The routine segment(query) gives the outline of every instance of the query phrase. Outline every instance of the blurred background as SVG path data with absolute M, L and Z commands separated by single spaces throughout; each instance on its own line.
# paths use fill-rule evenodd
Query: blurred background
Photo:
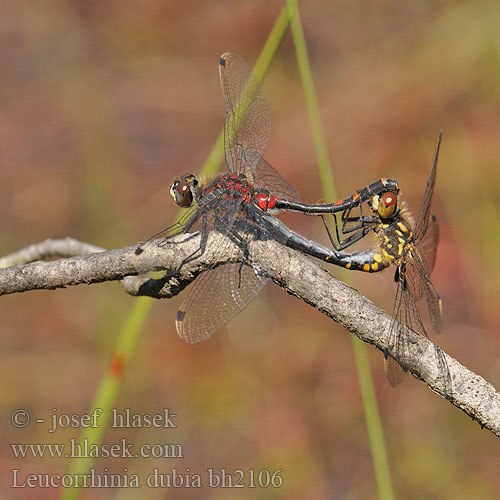
M 141 241 L 170 224 L 178 212 L 167 192 L 173 177 L 199 170 L 223 125 L 223 104 L 217 69 L 218 56 L 224 51 L 238 52 L 252 66 L 284 2 L 275 0 L 201 2 L 50 0 L 44 2 L 4 0 L 0 5 L 0 249 L 3 255 L 44 239 L 70 236 L 111 249 Z M 499 202 L 500 8 L 498 1 L 301 1 L 301 14 L 339 199 L 382 176 L 397 178 L 411 210 L 417 214 L 439 130 L 444 130 L 433 209 L 440 222 L 441 238 L 433 280 L 443 297 L 444 329 L 437 342 L 451 355 L 499 388 L 500 384 L 499 287 L 500 206 Z M 283 470 L 283 486 L 276 490 L 220 490 L 113 489 L 84 491 L 84 499 L 237 498 L 378 498 L 350 334 L 316 311 L 271 283 L 249 307 L 209 341 L 196 346 L 183 344 L 175 332 L 174 317 L 184 295 L 156 303 L 125 375 L 116 407 L 151 414 L 168 407 L 176 415 L 177 429 L 110 429 L 103 440 L 114 443 L 123 437 L 134 443 L 180 443 L 184 459 L 99 459 L 95 468 L 146 475 L 154 469 L 206 474 L 207 468 Z M 13 468 L 25 473 L 66 473 L 71 463 L 65 459 L 13 459 L 11 442 L 61 443 L 79 435 L 74 428 L 51 433 L 37 425 L 16 431 L 9 422 L 15 408 L 27 408 L 33 416 L 49 418 L 54 407 L 61 413 L 86 413 L 108 364 L 120 328 L 135 299 L 125 294 L 117 282 L 2 297 L 0 340 L 0 494 L 7 498 L 59 498 L 60 490 L 11 490 Z M 396 494 L 400 498 L 499 498 L 498 439 L 409 375 L 397 390 L 386 383 L 381 352 L 368 348 Z M 309 203 L 322 199 L 313 146 L 291 35 L 287 33 L 262 87 L 271 108 L 274 130 L 265 156 Z M 350 274 L 351 284 L 390 313 L 393 306 L 393 271 L 378 275 Z M 285 213 L 281 218 L 294 229 L 314 239 L 327 243 L 321 221 Z

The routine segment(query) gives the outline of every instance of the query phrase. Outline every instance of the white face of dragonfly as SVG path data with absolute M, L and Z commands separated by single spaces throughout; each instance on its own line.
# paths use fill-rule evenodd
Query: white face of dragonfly
M 174 180 L 170 188 L 170 195 L 178 206 L 185 208 L 190 208 L 197 199 L 199 180 L 192 174 L 182 175 L 181 179 Z

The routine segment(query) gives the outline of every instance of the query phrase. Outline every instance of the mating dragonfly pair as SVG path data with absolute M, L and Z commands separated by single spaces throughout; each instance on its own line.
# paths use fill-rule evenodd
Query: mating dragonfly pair
M 262 156 L 270 137 L 271 123 L 270 110 L 256 79 L 242 58 L 235 54 L 225 53 L 219 59 L 219 72 L 225 102 L 224 147 L 228 173 L 219 176 L 204 187 L 193 174 L 185 175 L 173 182 L 169 192 L 178 205 L 190 209 L 178 222 L 147 241 L 161 246 L 168 244 L 171 237 L 183 233 L 200 233 L 200 246 L 185 260 L 190 261 L 202 255 L 206 247 L 209 232 L 214 230 L 224 235 L 221 245 L 236 243 L 243 251 L 245 261 L 248 256 L 247 243 L 254 238 L 272 238 L 283 244 L 329 263 L 353 270 L 377 273 L 392 264 L 396 266 L 395 280 L 397 285 L 388 345 L 385 351 L 386 374 L 391 385 L 399 385 L 405 373 L 397 361 L 407 357 L 409 329 L 426 336 L 416 303 L 425 295 L 432 327 L 437 333 L 441 328 L 441 304 L 439 296 L 430 278 L 434 265 L 439 234 L 437 222 L 430 212 L 441 134 L 439 138 L 418 219 L 414 228 L 399 197 L 398 182 L 392 179 L 380 179 L 343 200 L 334 203 L 308 204 L 299 202 L 299 195 Z M 207 339 L 249 304 L 259 293 L 267 279 L 252 268 L 241 263 L 227 263 L 205 272 L 196 279 L 176 316 L 176 327 L 181 338 L 190 344 Z M 275 209 L 295 210 L 311 215 L 335 214 L 336 241 L 325 224 L 333 246 L 328 248 L 307 239 L 292 231 L 268 212 Z M 378 248 L 349 254 L 343 251 L 372 231 L 377 235 Z M 370 214 L 362 214 L 365 202 L 370 207 Z M 141 254 L 144 244 L 137 248 L 136 253 Z

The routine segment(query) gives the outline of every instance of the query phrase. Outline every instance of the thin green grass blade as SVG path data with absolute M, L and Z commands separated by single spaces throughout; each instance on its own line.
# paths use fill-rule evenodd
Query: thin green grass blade
M 382 500 L 394 500 L 394 494 L 392 480 L 387 455 L 385 440 L 372 377 L 370 367 L 366 345 L 362 341 L 353 336 L 353 346 L 355 359 L 360 385 L 365 414 L 365 418 L 367 427 L 379 496 Z
M 304 36 L 301 23 L 300 14 L 297 8 L 297 0 L 287 0 L 287 4 L 291 10 L 291 28 L 296 54 L 298 66 L 303 88 L 309 117 L 312 136 L 316 153 L 318 168 L 325 198 L 331 200 L 337 199 L 336 191 L 327 147 L 324 137 L 318 105 Z
M 303 31 L 299 12 L 297 8 L 297 0 L 287 0 L 287 5 L 290 10 L 290 20 L 292 35 L 295 47 L 298 66 L 304 92 L 316 154 L 318 168 L 324 195 L 326 200 L 336 200 L 337 198 L 330 161 L 321 123 L 319 108 L 317 100 Z M 366 422 L 369 438 L 379 496 L 382 499 L 392 500 L 394 496 L 392 483 L 379 411 L 377 404 L 366 348 L 363 342 L 352 336 L 353 347 L 362 396 Z M 343 277 L 347 276 L 345 271 Z
M 140 297 L 135 302 L 128 316 L 119 333 L 116 347 L 109 363 L 108 368 L 97 390 L 89 414 L 97 409 L 101 410 L 97 427 L 86 428 L 81 434 L 80 443 L 88 443 L 89 447 L 93 444 L 100 444 L 107 429 L 112 409 L 116 400 L 117 393 L 121 386 L 123 374 L 134 352 L 138 339 L 155 300 L 147 297 Z M 83 474 L 87 473 L 93 461 L 91 457 L 81 457 L 73 460 L 69 471 L 69 475 Z M 61 500 L 71 500 L 76 499 L 82 494 L 82 489 L 77 487 L 62 490 Z
M 146 297 L 142 297 L 137 299 L 118 336 L 117 344 L 113 354 L 107 371 L 100 383 L 89 411 L 90 414 L 96 409 L 102 410 L 98 428 L 87 428 L 81 435 L 80 442 L 86 441 L 89 445 L 101 443 L 107 428 L 112 409 L 115 403 L 121 384 L 123 373 L 134 352 L 138 340 L 152 307 L 154 300 Z M 281 11 L 267 39 L 254 68 L 254 73 L 259 82 L 263 79 L 283 38 L 289 24 L 289 9 L 285 6 Z M 222 130 L 201 169 L 200 175 L 209 175 L 216 172 L 223 159 L 223 132 Z M 70 466 L 70 474 L 86 474 L 93 462 L 93 458 L 76 458 Z M 61 500 L 76 500 L 83 493 L 82 488 L 76 487 L 69 489 L 65 489 L 61 496 Z

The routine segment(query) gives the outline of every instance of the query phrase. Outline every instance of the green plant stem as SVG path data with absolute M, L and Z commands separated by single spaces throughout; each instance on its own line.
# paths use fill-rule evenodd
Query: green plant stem
M 384 500 L 394 500 L 394 494 L 382 425 L 372 378 L 366 345 L 356 337 L 352 336 L 352 341 L 354 354 L 359 380 L 371 450 L 379 497 Z
M 297 6 L 297 0 L 286 0 L 289 8 L 291 30 L 295 48 L 298 66 L 304 92 L 316 154 L 319 173 L 325 199 L 330 200 L 337 199 L 330 161 L 321 123 L 319 108 L 314 86 L 300 15 Z M 353 348 L 362 397 L 365 416 L 379 496 L 382 499 L 392 500 L 394 497 L 383 432 L 371 374 L 370 367 L 365 344 L 352 336 Z M 347 273 L 343 271 L 343 278 Z
M 124 371 L 133 355 L 139 337 L 154 302 L 150 297 L 140 297 L 135 302 L 118 336 L 118 341 L 103 378 L 94 397 L 89 414 L 98 409 L 102 411 L 100 415 L 97 427 L 88 427 L 81 433 L 80 443 L 87 441 L 89 445 L 100 444 L 107 429 L 111 414 L 111 410 L 115 402 L 118 391 L 121 386 Z M 69 475 L 85 474 L 91 466 L 93 459 L 89 457 L 82 457 L 73 460 L 69 471 Z M 82 492 L 81 488 L 77 487 L 63 490 L 61 500 L 72 500 L 78 498 Z

